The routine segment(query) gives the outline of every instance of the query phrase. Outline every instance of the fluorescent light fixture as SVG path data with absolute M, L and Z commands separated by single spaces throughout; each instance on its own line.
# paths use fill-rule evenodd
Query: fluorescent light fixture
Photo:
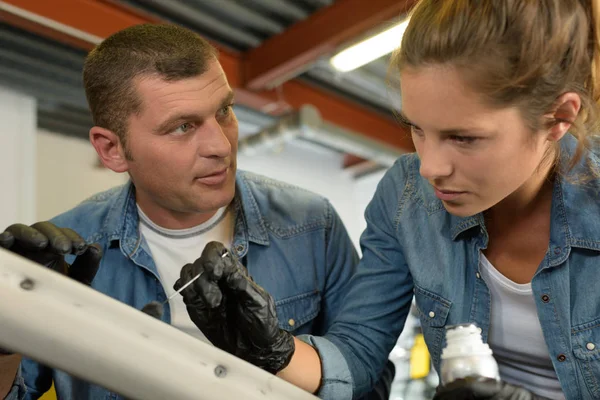
M 358 43 L 342 51 L 330 59 L 331 63 L 336 70 L 343 72 L 347 72 L 353 70 L 371 62 L 391 52 L 395 49 L 400 46 L 401 40 L 409 21 L 408 17 L 400 23 L 372 37 Z

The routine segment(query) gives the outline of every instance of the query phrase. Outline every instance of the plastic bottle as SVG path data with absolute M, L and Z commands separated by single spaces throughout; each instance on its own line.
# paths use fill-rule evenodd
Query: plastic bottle
M 482 342 L 481 329 L 474 324 L 461 324 L 446 327 L 446 347 L 443 349 L 441 357 L 441 382 L 443 386 L 457 379 L 463 379 L 484 377 L 500 380 L 498 365 L 488 344 Z

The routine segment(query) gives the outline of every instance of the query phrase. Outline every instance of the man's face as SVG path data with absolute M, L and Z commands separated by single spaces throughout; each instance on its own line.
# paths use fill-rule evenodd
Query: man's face
M 233 92 L 219 63 L 214 60 L 206 72 L 196 77 L 168 82 L 157 76 L 144 76 L 135 80 L 136 91 L 142 103 L 141 112 L 130 117 L 128 126 L 127 147 L 132 157 L 127 162 L 127 169 L 135 185 L 137 200 L 146 213 L 158 223 L 174 218 L 180 219 L 192 214 L 212 215 L 217 209 L 230 203 L 234 197 L 238 132 L 238 123 L 232 109 Z
M 512 195 L 518 196 L 531 182 L 549 148 L 548 136 L 541 132 L 531 132 L 517 108 L 491 108 L 483 102 L 481 96 L 465 85 L 458 71 L 450 67 L 434 66 L 414 70 L 408 69 L 401 72 L 402 98 L 402 114 L 410 122 L 413 141 L 421 162 L 420 173 L 430 183 L 448 211 L 459 216 L 470 216 L 488 209 Z

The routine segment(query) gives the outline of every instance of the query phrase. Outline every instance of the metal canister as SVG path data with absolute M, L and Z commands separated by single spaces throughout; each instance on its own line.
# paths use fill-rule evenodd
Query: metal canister
M 446 347 L 443 349 L 441 357 L 441 384 L 445 385 L 457 379 L 463 379 L 480 377 L 484 377 L 499 380 L 499 374 L 498 365 L 493 356 L 492 351 L 488 344 L 483 342 L 481 334 L 481 329 L 474 324 L 469 323 L 450 326 L 446 327 Z

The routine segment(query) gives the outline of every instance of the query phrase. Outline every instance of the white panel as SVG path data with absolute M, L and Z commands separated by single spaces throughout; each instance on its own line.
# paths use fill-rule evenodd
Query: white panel
M 0 248 L 0 322 L 1 330 L 0 347 L 15 351 L 132 399 L 155 400 L 173 399 L 184 400 L 206 400 L 210 399 L 229 400 L 310 400 L 316 397 L 256 367 L 191 336 L 169 325 L 90 288 Z
M 35 189 L 36 141 L 37 124 L 36 113 L 36 100 L 30 96 L 0 87 L 0 148 L 0 188 L 2 195 L 0 203 L 0 231 L 15 222 L 32 223 L 35 219 L 36 198 Z
M 89 140 L 80 139 L 40 130 L 37 136 L 38 149 L 37 160 L 37 187 L 38 197 L 36 219 L 41 220 L 47 220 L 74 207 L 82 201 L 95 194 L 126 182 L 129 176 L 125 173 L 120 174 L 99 166 L 97 154 Z

